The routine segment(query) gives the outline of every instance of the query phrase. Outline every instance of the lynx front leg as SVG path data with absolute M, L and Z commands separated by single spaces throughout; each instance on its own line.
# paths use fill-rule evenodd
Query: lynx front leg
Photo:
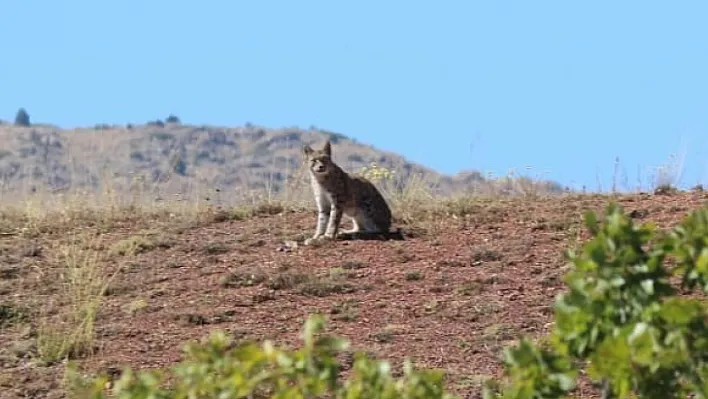
M 317 204 L 318 209 L 318 213 L 315 231 L 314 235 L 310 238 L 306 239 L 304 243 L 306 245 L 310 245 L 312 242 L 323 238 L 325 231 L 329 221 L 330 215 L 330 203 L 325 201 L 324 199 L 318 199 Z
M 331 206 L 329 217 L 329 220 L 326 231 L 324 235 L 327 238 L 334 239 L 336 238 L 338 229 L 341 222 L 342 217 L 343 213 L 343 206 L 338 206 L 336 200 L 333 200 Z
M 321 237 L 325 232 L 326 227 L 329 221 L 329 215 L 331 204 L 324 196 L 320 195 L 321 196 L 316 197 L 316 201 L 318 212 L 317 223 L 313 239 L 317 239 Z
M 325 233 L 326 225 L 327 227 L 330 217 L 329 210 L 323 210 L 318 211 L 317 223 L 313 239 L 317 239 Z

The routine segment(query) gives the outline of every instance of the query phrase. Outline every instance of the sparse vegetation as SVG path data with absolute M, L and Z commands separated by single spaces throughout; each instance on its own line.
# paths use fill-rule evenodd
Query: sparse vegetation
M 70 243 L 62 247 L 61 254 L 64 266 L 60 271 L 58 277 L 61 283 L 59 300 L 65 303 L 66 307 L 52 317 L 48 315 L 40 320 L 37 335 L 37 352 L 41 360 L 47 363 L 52 363 L 67 358 L 75 358 L 90 353 L 93 349 L 96 319 L 105 291 L 113 276 L 108 276 L 100 264 L 98 251 L 91 249 L 93 243 L 87 239 L 73 238 Z
M 112 246 L 109 252 L 113 255 L 126 256 L 134 256 L 138 254 L 152 250 L 156 247 L 155 243 L 147 237 L 140 235 L 135 235 L 117 242 Z
M 221 282 L 221 287 L 245 287 L 258 285 L 264 282 L 268 279 L 268 275 L 263 270 L 256 268 L 246 268 L 244 269 L 236 270 L 222 277 Z
M 360 302 L 356 300 L 346 300 L 335 303 L 330 310 L 332 320 L 349 322 L 354 321 L 358 318 L 358 311 L 360 306 Z
M 339 266 L 343 269 L 348 270 L 356 270 L 361 269 L 367 267 L 365 263 L 360 261 L 350 260 L 346 260 L 348 261 L 343 262 L 341 266 Z
M 287 271 L 278 274 L 269 280 L 266 284 L 267 287 L 274 290 L 282 290 L 291 289 L 299 285 L 311 280 L 313 277 L 307 274 L 288 272 Z
M 408 281 L 417 281 L 422 279 L 423 278 L 422 274 L 418 271 L 407 271 L 405 275 L 405 279 Z
M 28 310 L 11 304 L 0 304 L 0 328 L 27 321 L 28 317 Z
M 125 308 L 125 310 L 128 314 L 133 315 L 137 314 L 147 309 L 148 305 L 147 301 L 143 299 L 137 299 L 135 300 L 130 302 Z
M 179 372 L 165 372 L 173 384 L 158 388 L 173 394 L 203 376 L 194 362 L 240 376 L 239 365 L 254 365 L 254 370 L 268 370 L 273 382 L 287 374 L 293 392 L 325 384 L 311 373 L 329 370 L 319 349 L 306 352 L 283 350 L 288 359 L 303 359 L 314 368 L 286 367 L 280 375 L 264 339 L 293 343 L 297 323 L 310 313 L 327 314 L 334 328 L 357 348 L 376 349 L 376 357 L 391 357 L 390 372 L 380 361 L 351 359 L 345 352 L 337 355 L 348 375 L 340 382 L 341 392 L 361 392 L 362 397 L 435 397 L 444 385 L 462 397 L 476 395 L 487 381 L 490 397 L 501 391 L 503 397 L 551 397 L 556 393 L 598 392 L 603 378 L 611 389 L 648 393 L 649 381 L 595 359 L 601 357 L 627 363 L 682 393 L 702 381 L 701 335 L 690 329 L 700 325 L 701 304 L 685 303 L 667 295 L 658 300 L 639 295 L 639 308 L 602 305 L 612 316 L 594 314 L 590 322 L 576 315 L 587 311 L 585 300 L 598 304 L 588 281 L 605 281 L 608 295 L 636 295 L 640 290 L 621 291 L 619 273 L 626 286 L 638 287 L 664 251 L 673 277 L 686 279 L 684 290 L 705 286 L 701 272 L 704 230 L 699 216 L 682 230 L 670 230 L 680 217 L 703 204 L 706 197 L 702 191 L 683 192 L 672 179 L 668 195 L 617 195 L 610 198 L 628 207 L 635 222 L 655 222 L 679 238 L 676 242 L 652 232 L 642 255 L 630 240 L 615 234 L 633 230 L 616 214 L 604 220 L 612 228 L 593 238 L 580 224 L 582 211 L 602 209 L 607 196 L 566 194 L 553 197 L 537 180 L 471 178 L 471 192 L 442 196 L 457 184 L 446 180 L 436 187 L 432 177 L 413 167 L 402 167 L 371 152 L 347 153 L 357 148 L 342 137 L 336 157 L 352 160 L 349 170 L 367 166 L 363 172 L 380 185 L 407 240 L 327 242 L 309 247 L 295 245 L 311 235 L 314 205 L 295 156 L 280 156 L 279 132 L 262 129 L 222 129 L 189 126 L 169 119 L 128 130 L 101 124 L 104 138 L 118 131 L 136 146 L 110 152 L 142 166 L 129 176 L 122 167 L 100 173 L 81 166 L 95 162 L 90 153 L 62 132 L 35 125 L 29 130 L 0 125 L 0 135 L 12 130 L 26 146 L 0 154 L 1 162 L 33 161 L 39 149 L 49 161 L 37 165 L 43 177 L 17 176 L 33 192 L 19 192 L 12 179 L 0 190 L 4 200 L 0 213 L 0 339 L 10 344 L 0 349 L 0 388 L 14 396 L 55 397 L 61 389 L 77 398 L 88 381 L 56 387 L 67 358 L 84 369 L 83 374 L 109 374 L 109 393 L 159 389 L 141 373 L 97 368 L 106 363 L 137 367 L 170 364 L 175 354 L 170 351 L 187 338 L 220 329 L 235 340 L 217 338 L 191 350 Z M 415 377 L 429 374 L 400 374 L 403 353 L 421 367 L 442 364 L 451 371 L 444 379 Z M 275 160 L 253 159 L 253 168 L 240 164 L 246 135 Z M 646 328 L 637 338 L 656 346 L 652 353 L 627 340 L 627 328 Z M 598 320 L 615 323 L 618 314 L 625 314 L 624 325 L 599 324 L 597 338 L 581 342 Z M 665 302 L 691 317 L 688 325 L 666 316 Z M 679 347 L 658 339 L 671 336 L 697 353 L 686 361 Z M 80 153 L 71 167 L 60 159 L 71 146 Z M 570 268 L 560 254 L 565 247 L 579 252 Z M 206 379 L 198 388 L 205 395 L 234 385 L 211 386 Z M 508 381 L 500 378 L 504 363 L 495 360 L 505 345 Z M 569 309 L 557 305 L 554 324 L 552 299 L 560 293 Z M 296 140 L 319 140 L 318 132 L 287 136 Z M 277 386 L 252 383 L 254 397 Z M 599 244 L 602 234 L 616 244 L 614 250 Z M 673 380 L 666 375 L 688 372 L 691 378 Z M 596 258 L 603 250 L 609 260 L 603 265 Z M 231 356 L 237 359 L 231 366 L 219 362 Z M 66 168 L 76 168 L 71 180 L 64 174 Z M 664 288 L 662 278 L 656 278 L 654 289 Z M 237 347 L 246 338 L 256 346 Z M 313 342 L 326 343 L 318 334 L 312 334 Z M 606 357 L 611 344 L 621 349 Z M 594 366 L 579 372 L 589 358 Z M 41 168 L 64 164 L 53 172 Z M 654 373 L 647 359 L 659 365 Z M 93 133 L 79 132 L 82 141 Z M 676 363 L 663 361 L 666 352 Z M 380 377 L 381 385 L 366 385 Z
M 223 243 L 209 243 L 204 249 L 205 254 L 213 255 L 227 253 L 229 250 L 228 246 Z
M 480 293 L 484 290 L 484 284 L 478 281 L 466 281 L 457 288 L 457 292 L 461 295 L 468 296 L 474 296 Z
M 358 288 L 353 284 L 346 282 L 338 281 L 338 279 L 326 278 L 311 278 L 300 285 L 298 291 L 303 295 L 319 297 L 323 297 L 335 294 L 346 294 L 355 292 Z
M 388 343 L 392 341 L 393 339 L 393 332 L 392 332 L 388 330 L 384 330 L 373 333 L 371 336 L 372 340 L 379 343 Z

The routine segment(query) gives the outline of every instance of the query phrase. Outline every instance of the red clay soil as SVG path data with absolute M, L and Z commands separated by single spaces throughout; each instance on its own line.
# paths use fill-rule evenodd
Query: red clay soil
M 283 241 L 310 236 L 315 225 L 314 213 L 286 213 L 240 221 L 222 221 L 194 227 L 174 222 L 154 225 L 152 230 L 130 225 L 118 226 L 99 235 L 104 254 L 120 240 L 145 234 L 158 245 L 134 256 L 109 255 L 102 263 L 107 270 L 122 269 L 112 283 L 96 321 L 96 353 L 77 360 L 87 372 L 114 370 L 126 366 L 143 368 L 168 366 L 180 360 L 182 344 L 187 340 L 203 338 L 216 329 L 227 331 L 237 339 L 273 339 L 280 344 L 298 346 L 301 326 L 308 313 L 320 312 L 328 316 L 328 331 L 348 339 L 354 347 L 393 361 L 397 366 L 406 356 L 420 366 L 446 369 L 449 377 L 446 387 L 466 398 L 478 397 L 480 384 L 485 378 L 501 376 L 500 350 L 522 335 L 534 337 L 549 331 L 554 297 L 564 289 L 561 279 L 566 266 L 562 254 L 566 248 L 579 246 L 588 237 L 580 221 L 584 210 L 603 211 L 608 197 L 588 196 L 528 201 L 486 201 L 475 214 L 423 224 L 426 229 L 402 241 L 340 241 L 326 245 L 282 250 Z M 59 291 L 55 270 L 60 266 L 58 243 L 67 242 L 67 235 L 54 233 L 32 238 L 5 236 L 0 249 L 0 305 L 28 309 L 33 316 L 43 309 L 53 309 L 49 299 Z M 41 365 L 36 359 L 37 317 L 29 317 L 0 326 L 0 398 L 58 398 L 66 396 L 61 383 L 63 364 Z M 661 196 L 635 195 L 619 197 L 620 204 L 640 221 L 653 221 L 663 228 L 671 227 L 691 210 L 704 205 L 707 196 L 700 192 Z M 584 383 L 574 395 L 579 398 L 595 397 L 596 393 Z

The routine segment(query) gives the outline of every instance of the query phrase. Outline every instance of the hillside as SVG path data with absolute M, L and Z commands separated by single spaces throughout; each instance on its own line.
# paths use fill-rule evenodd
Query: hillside
M 297 190 L 303 181 L 301 147 L 305 144 L 322 145 L 328 137 L 333 143 L 335 160 L 348 171 L 356 172 L 374 162 L 397 173 L 394 187 L 410 181 L 412 176 L 422 177 L 426 185 L 436 194 L 448 194 L 454 192 L 488 192 L 495 183 L 487 181 L 479 172 L 465 172 L 452 176 L 442 175 L 426 167 L 410 162 L 400 155 L 375 149 L 339 134 L 315 130 L 285 129 L 268 129 L 254 126 L 238 127 L 192 126 L 173 123 L 153 122 L 145 125 L 103 126 L 65 130 L 45 125 L 22 127 L 6 124 L 0 126 L 0 174 L 2 181 L 0 193 L 6 197 L 21 196 L 39 191 L 59 192 L 78 191 L 104 192 L 109 190 L 120 195 L 128 195 L 138 190 L 149 193 L 153 198 L 175 196 L 213 195 L 216 190 L 231 201 L 239 194 L 256 192 L 265 195 L 280 195 L 289 190 Z M 528 179 L 521 179 L 492 189 L 502 194 L 525 189 L 560 192 L 560 186 L 552 182 L 533 182 Z
M 8 344 L 0 346 L 0 398 L 64 398 L 67 387 L 60 381 L 65 364 L 51 360 L 60 349 L 75 314 L 71 304 L 82 298 L 96 300 L 95 335 L 87 338 L 73 356 L 86 372 L 102 371 L 116 376 L 124 365 L 143 368 L 160 367 L 178 362 L 184 341 L 202 338 L 217 328 L 240 340 L 274 339 L 279 343 L 295 345 L 305 315 L 315 311 L 327 315 L 329 331 L 351 340 L 354 348 L 393 360 L 398 371 L 404 357 L 411 357 L 418 366 L 443 368 L 448 372 L 447 387 L 467 398 L 475 398 L 482 380 L 501 375 L 500 350 L 522 335 L 535 337 L 548 331 L 554 296 L 564 288 L 561 278 L 567 269 L 562 253 L 566 248 L 577 248 L 589 236 L 581 225 L 581 215 L 587 210 L 602 211 L 610 196 L 560 196 L 541 199 L 486 200 L 470 199 L 463 204 L 450 204 L 445 216 L 418 217 L 416 226 L 406 226 L 406 241 L 341 241 L 320 246 L 284 248 L 282 243 L 307 237 L 313 226 L 314 212 L 295 212 L 280 208 L 262 208 L 251 214 L 212 214 L 205 218 L 138 213 L 60 216 L 55 219 L 5 218 L 0 237 L 0 342 Z M 661 228 L 672 227 L 689 211 L 707 203 L 704 192 L 669 195 L 627 195 L 614 198 L 639 222 L 653 221 Z M 573 397 L 599 397 L 591 388 L 583 384 Z M 105 295 L 90 297 L 105 282 L 96 276 L 109 278 Z M 71 270 L 78 281 L 65 278 Z M 351 358 L 344 358 L 345 369 Z

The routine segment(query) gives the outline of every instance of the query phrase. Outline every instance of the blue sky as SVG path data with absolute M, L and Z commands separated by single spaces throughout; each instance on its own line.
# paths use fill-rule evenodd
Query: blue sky
M 90 126 L 96 123 L 138 123 L 177 114 L 185 123 L 239 125 L 249 122 L 270 127 L 315 126 L 342 133 L 449 174 L 465 168 L 504 175 L 511 168 L 532 175 L 542 174 L 572 187 L 608 188 L 612 182 L 616 156 L 630 186 L 636 186 L 638 174 L 646 185 L 652 168 L 668 162 L 672 153 L 685 160 L 682 185 L 708 184 L 708 2 L 702 1 L 447 1 L 275 1 L 83 0 L 13 0 L 5 2 L 0 30 L 0 118 L 11 121 L 17 108 L 26 107 L 35 122 L 51 122 L 63 127 Z

